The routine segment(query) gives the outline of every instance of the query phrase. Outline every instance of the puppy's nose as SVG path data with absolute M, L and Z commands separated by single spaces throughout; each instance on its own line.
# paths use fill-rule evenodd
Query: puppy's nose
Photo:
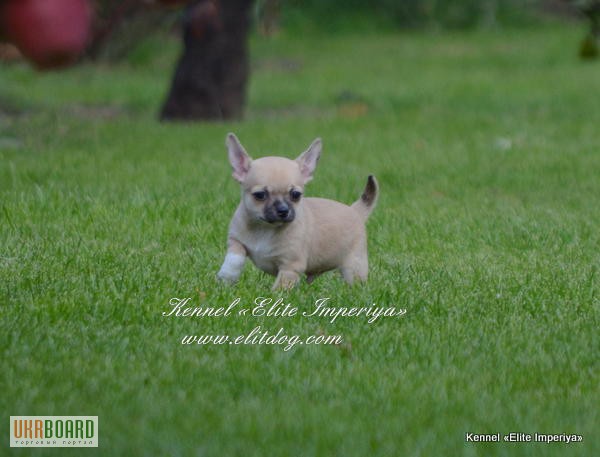
M 275 202 L 275 208 L 278 216 L 282 219 L 287 217 L 289 213 L 289 209 L 288 205 L 280 201 L 276 201 L 278 202 Z

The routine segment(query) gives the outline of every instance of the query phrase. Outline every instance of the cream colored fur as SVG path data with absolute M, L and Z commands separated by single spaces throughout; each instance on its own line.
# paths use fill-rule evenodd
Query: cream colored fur
M 327 199 L 301 197 L 296 203 L 290 196 L 293 191 L 304 192 L 304 186 L 311 178 L 321 153 L 321 142 L 318 138 L 298 159 L 292 160 L 281 157 L 267 157 L 251 160 L 233 133 L 227 136 L 227 144 L 234 177 L 241 184 L 242 192 L 241 202 L 235 212 L 229 227 L 227 257 L 218 275 L 220 279 L 231 282 L 238 280 L 242 270 L 244 257 L 248 256 L 258 268 L 276 277 L 273 289 L 294 287 L 304 273 L 310 282 L 317 275 L 337 268 L 348 283 L 367 280 L 368 262 L 365 223 L 376 203 L 378 192 L 377 181 L 370 176 L 362 197 L 351 206 Z M 275 206 L 288 208 L 295 215 L 291 221 L 267 221 L 273 214 Z M 263 201 L 257 199 L 256 192 L 260 198 L 263 191 L 268 197 Z

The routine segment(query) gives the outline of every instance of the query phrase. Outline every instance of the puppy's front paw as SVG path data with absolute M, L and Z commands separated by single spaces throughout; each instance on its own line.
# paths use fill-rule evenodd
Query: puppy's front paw
M 295 271 L 285 270 L 281 270 L 278 274 L 277 278 L 271 290 L 284 289 L 290 289 L 294 287 L 298 282 L 300 277 Z
M 239 276 L 229 274 L 221 269 L 216 275 L 218 280 L 224 283 L 231 284 L 232 284 L 236 283 L 239 277 Z
M 223 264 L 221 268 L 217 274 L 217 278 L 222 281 L 231 284 L 237 282 L 241 274 L 244 264 L 245 260 L 245 256 L 233 253 L 228 253 Z

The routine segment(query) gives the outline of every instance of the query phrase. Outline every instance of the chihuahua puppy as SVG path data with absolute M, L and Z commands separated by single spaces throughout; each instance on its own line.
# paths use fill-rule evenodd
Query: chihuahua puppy
M 229 161 L 233 169 L 233 176 L 241 185 L 241 201 L 234 214 L 229 227 L 227 254 L 218 275 L 220 279 L 229 282 L 236 282 L 241 274 L 246 258 L 249 257 L 258 268 L 276 277 L 273 289 L 285 289 L 293 287 L 305 273 L 309 283 L 318 275 L 329 270 L 338 269 L 347 283 L 352 284 L 355 280 L 366 281 L 368 272 L 367 242 L 365 223 L 376 204 L 378 196 L 378 185 L 374 176 L 369 176 L 362 196 L 350 206 L 328 199 L 303 197 L 305 185 L 311 180 L 321 153 L 322 143 L 318 138 L 295 160 L 279 157 L 265 157 L 254 160 L 249 156 L 234 134 L 228 133 L 226 141 Z

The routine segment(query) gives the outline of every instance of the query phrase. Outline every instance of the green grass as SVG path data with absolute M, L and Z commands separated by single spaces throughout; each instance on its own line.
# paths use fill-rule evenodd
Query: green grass
M 168 42 L 147 66 L 83 66 L 62 73 L 38 74 L 21 65 L 0 68 L 0 105 L 16 114 L 0 116 L 0 405 L 3 442 L 0 455 L 75 455 L 75 451 L 8 449 L 8 415 L 99 415 L 101 448 L 76 455 L 263 456 L 599 456 L 599 396 L 600 138 L 600 65 L 580 63 L 575 56 L 581 29 L 556 27 L 500 33 L 363 35 L 252 40 L 253 70 L 247 118 L 243 123 L 161 124 L 155 121 L 177 51 L 177 42 Z M 240 194 L 225 157 L 224 135 L 234 130 L 252 155 L 298 155 L 316 135 L 324 139 L 324 152 L 308 194 L 350 202 L 358 197 L 370 172 L 380 179 L 381 201 L 368 224 L 371 270 L 367 286 L 349 288 L 333 273 L 284 294 L 271 294 L 272 279 L 248 264 L 239 285 L 230 289 L 213 280 L 225 252 L 226 229 Z M 406 316 L 370 324 L 348 317 L 330 325 L 325 319 L 236 317 L 194 320 L 161 317 L 170 297 L 193 297 L 195 304 L 223 306 L 239 296 L 246 305 L 257 295 L 280 297 L 306 311 L 318 297 L 332 297 L 333 305 L 394 305 L 408 310 Z M 303 346 L 287 352 L 272 346 L 180 346 L 183 334 L 246 333 L 257 324 L 303 336 L 320 333 L 344 335 L 345 346 Z M 578 433 L 585 436 L 581 444 L 464 444 L 464 432 Z

